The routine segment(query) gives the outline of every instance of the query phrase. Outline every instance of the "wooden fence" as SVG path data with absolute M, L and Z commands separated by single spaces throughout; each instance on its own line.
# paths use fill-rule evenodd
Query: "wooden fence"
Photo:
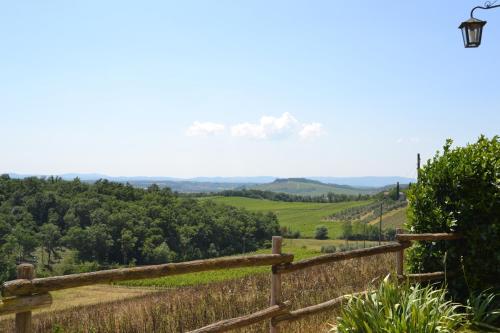
M 291 310 L 289 301 L 282 300 L 281 285 L 281 275 L 323 264 L 386 253 L 396 253 L 396 271 L 399 279 L 407 279 L 411 281 L 425 281 L 443 279 L 445 272 L 436 272 L 420 274 L 404 274 L 404 250 L 411 245 L 411 241 L 424 241 L 453 240 L 462 238 L 459 234 L 404 234 L 399 228 L 396 235 L 396 242 L 364 249 L 328 254 L 293 262 L 293 254 L 282 254 L 282 237 L 274 236 L 272 240 L 272 253 L 268 254 L 199 260 L 186 262 L 107 270 L 94 272 L 44 278 L 34 278 L 34 266 L 30 264 L 22 264 L 17 267 L 17 279 L 3 283 L 1 288 L 2 298 L 0 305 L 0 315 L 16 313 L 16 333 L 31 333 L 31 318 L 33 310 L 52 305 L 51 291 L 82 286 L 119 281 L 152 278 L 196 272 L 244 267 L 271 266 L 270 307 L 248 315 L 220 321 L 195 330 L 190 333 L 222 332 L 251 325 L 269 319 L 271 333 L 278 333 L 280 329 L 280 323 L 292 321 L 335 308 L 352 295 L 346 295 L 318 304 L 295 310 Z

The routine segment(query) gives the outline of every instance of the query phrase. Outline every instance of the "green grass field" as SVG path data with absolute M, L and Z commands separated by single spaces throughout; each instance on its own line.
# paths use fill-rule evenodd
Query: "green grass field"
M 353 201 L 337 203 L 318 203 L 290 202 L 272 201 L 268 200 L 239 197 L 229 197 L 216 196 L 212 197 L 204 197 L 200 200 L 212 200 L 219 203 L 245 208 L 251 211 L 264 212 L 270 211 L 276 214 L 279 220 L 280 226 L 290 227 L 292 231 L 299 231 L 302 237 L 313 238 L 315 231 L 317 225 L 327 225 L 329 238 L 337 238 L 341 232 L 341 227 L 340 223 L 332 221 L 323 221 L 323 218 L 346 208 L 365 205 L 374 202 L 370 200 L 364 201 Z

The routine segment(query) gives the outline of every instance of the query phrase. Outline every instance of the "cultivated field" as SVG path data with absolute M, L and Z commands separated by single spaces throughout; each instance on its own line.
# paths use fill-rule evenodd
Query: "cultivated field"
M 394 229 L 399 228 L 403 228 L 407 220 L 407 209 L 405 206 L 404 208 L 398 209 L 387 213 L 382 215 L 382 227 L 383 229 L 392 228 Z M 379 222 L 379 218 L 378 218 L 368 223 L 371 224 L 378 224 Z
M 229 197 L 215 196 L 202 198 L 199 200 L 212 200 L 216 202 L 243 208 L 253 211 L 265 212 L 270 211 L 276 214 L 279 220 L 280 226 L 290 227 L 292 231 L 299 231 L 302 237 L 314 238 L 315 228 L 319 225 L 326 225 L 329 231 L 329 238 L 337 238 L 341 232 L 341 225 L 336 222 L 322 220 L 328 216 L 347 208 L 366 205 L 374 202 L 370 200 L 364 201 L 354 201 L 335 203 L 317 203 L 295 202 L 286 202 L 247 198 L 241 197 Z

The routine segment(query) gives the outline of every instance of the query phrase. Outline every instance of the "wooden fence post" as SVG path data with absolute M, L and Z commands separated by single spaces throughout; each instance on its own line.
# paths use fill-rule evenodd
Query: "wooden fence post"
M 16 313 L 16 322 L 15 320 L 16 333 L 32 333 L 32 325 L 31 321 L 32 317 L 32 311 L 28 311 L 26 312 Z M 17 266 L 17 279 L 25 279 L 32 280 L 35 276 L 34 266 L 31 264 L 21 264 Z
M 398 278 L 404 274 L 404 248 L 399 251 L 396 252 L 396 270 Z M 397 228 L 396 230 L 396 234 L 400 234 L 404 233 L 404 230 L 400 228 Z
M 275 273 L 273 268 L 271 279 L 271 290 L 270 305 L 272 306 L 278 304 L 281 300 L 281 274 Z M 272 236 L 272 254 L 282 254 L 282 236 Z M 271 319 L 270 326 L 270 333 L 279 333 L 279 327 L 273 323 Z

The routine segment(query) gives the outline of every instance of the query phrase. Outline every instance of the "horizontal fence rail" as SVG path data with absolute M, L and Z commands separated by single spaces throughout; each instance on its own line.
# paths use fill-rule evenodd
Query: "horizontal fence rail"
M 398 275 L 398 280 L 402 281 L 407 280 L 414 283 L 415 282 L 421 282 L 437 280 L 441 280 L 445 278 L 447 273 L 443 272 L 433 272 L 431 273 L 407 274 L 408 275 Z
M 16 332 L 31 333 L 31 311 L 52 305 L 52 296 L 47 292 L 63 289 L 118 281 L 153 278 L 197 272 L 245 267 L 271 266 L 272 270 L 270 306 L 257 312 L 239 317 L 220 321 L 192 331 L 190 333 L 222 332 L 247 326 L 266 320 L 270 320 L 270 333 L 280 333 L 280 323 L 298 320 L 304 317 L 333 309 L 339 306 L 351 297 L 368 293 L 367 291 L 341 296 L 325 302 L 295 310 L 290 310 L 290 301 L 281 301 L 281 274 L 288 273 L 324 264 L 387 253 L 396 253 L 396 273 L 399 281 L 420 282 L 438 280 L 446 278 L 446 272 L 438 272 L 414 274 L 404 274 L 404 250 L 410 246 L 412 241 L 425 241 L 456 240 L 464 237 L 458 233 L 410 234 L 402 233 L 402 229 L 397 229 L 396 238 L 397 242 L 369 248 L 322 255 L 308 259 L 293 262 L 294 254 L 281 254 L 281 247 L 282 238 L 277 236 L 273 237 L 273 254 L 267 254 L 219 258 L 167 264 L 106 270 L 94 272 L 44 278 L 34 278 L 34 270 L 33 265 L 27 264 L 18 265 L 18 279 L 5 282 L 0 289 L 3 297 L 0 303 L 0 315 L 16 313 Z
M 289 254 L 263 254 L 259 255 L 221 258 L 167 264 L 146 266 L 129 268 L 106 270 L 94 272 L 44 278 L 38 278 L 31 280 L 21 279 L 5 282 L 2 287 L 2 294 L 5 298 L 7 296 L 26 295 L 36 293 L 42 293 L 57 290 L 101 283 L 108 283 L 118 281 L 161 277 L 203 271 L 245 267 L 266 266 L 287 263 L 293 261 L 293 255 Z
M 425 233 L 421 234 L 397 234 L 396 236 L 396 240 L 401 242 L 408 241 L 427 241 L 450 240 L 455 240 L 463 238 L 462 234 L 456 233 Z
M 29 296 L 15 297 L 3 299 L 0 303 L 0 314 L 5 315 L 14 313 L 25 312 L 34 310 L 46 307 L 49 307 L 52 303 L 52 298 L 50 294 L 44 293 L 45 294 L 33 295 Z
M 243 327 L 251 325 L 271 318 L 281 314 L 289 312 L 290 305 L 290 301 L 286 301 L 281 304 L 271 306 L 266 309 L 259 311 L 249 315 L 239 317 L 221 321 L 189 332 L 187 333 L 202 333 L 225 332 L 234 329 Z
M 288 322 L 298 320 L 306 316 L 312 315 L 333 309 L 341 305 L 345 301 L 352 297 L 362 295 L 367 293 L 369 291 L 364 291 L 362 292 L 346 295 L 341 296 L 328 301 L 307 307 L 295 310 L 283 315 L 273 318 L 273 323 L 277 324 L 281 322 L 287 321 Z
M 392 244 L 384 245 L 363 249 L 359 249 L 350 251 L 327 254 L 294 262 L 289 264 L 281 265 L 275 268 L 276 273 L 289 273 L 295 271 L 300 270 L 318 265 L 341 261 L 356 258 L 364 257 L 386 253 L 396 252 L 400 251 L 409 246 L 409 243 L 394 243 Z

